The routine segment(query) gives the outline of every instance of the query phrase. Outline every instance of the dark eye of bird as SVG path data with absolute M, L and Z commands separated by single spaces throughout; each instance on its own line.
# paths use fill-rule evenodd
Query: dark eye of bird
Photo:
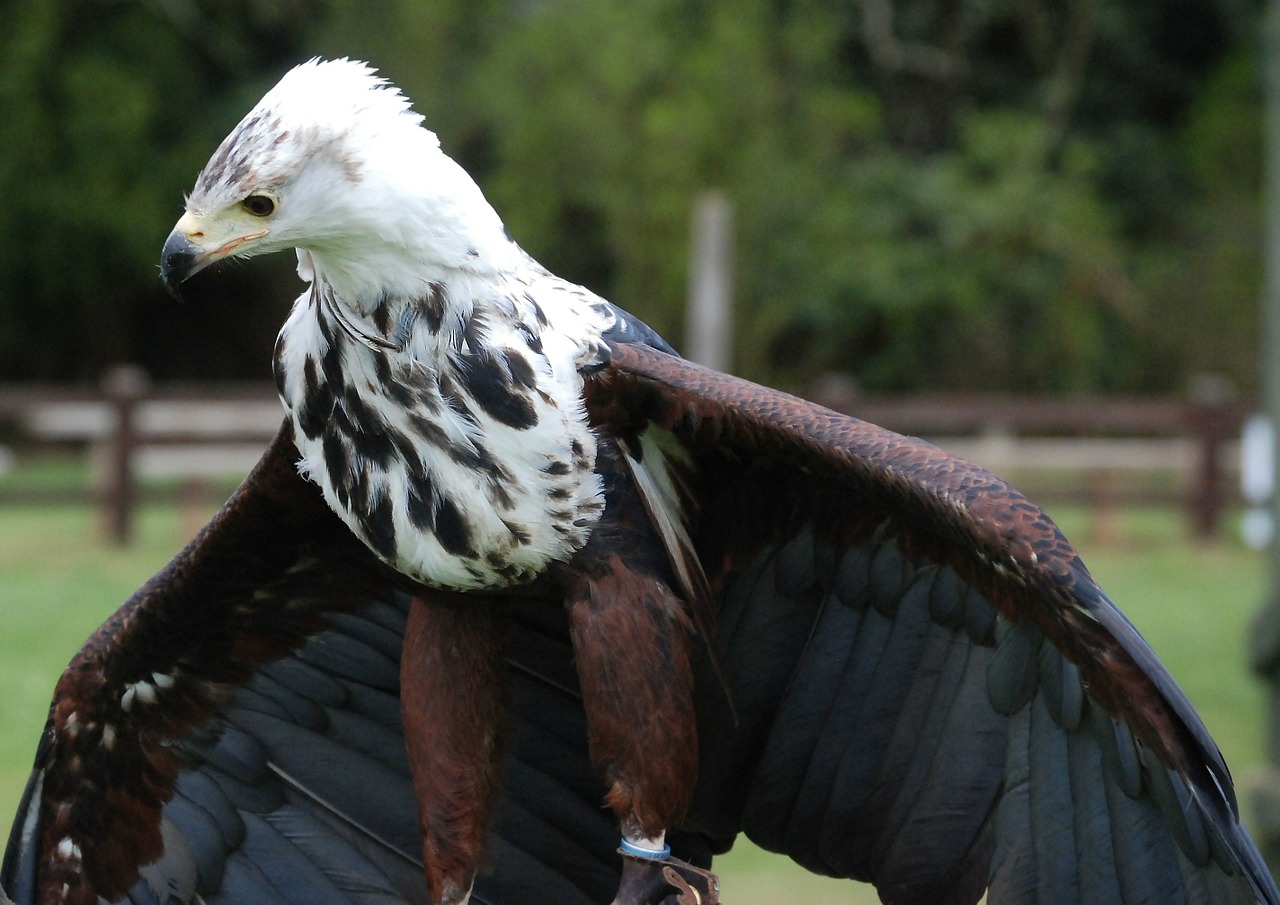
M 250 195 L 243 200 L 242 204 L 245 210 L 252 215 L 259 217 L 264 217 L 268 216 L 274 212 L 276 206 L 274 200 L 267 196 L 263 195 Z

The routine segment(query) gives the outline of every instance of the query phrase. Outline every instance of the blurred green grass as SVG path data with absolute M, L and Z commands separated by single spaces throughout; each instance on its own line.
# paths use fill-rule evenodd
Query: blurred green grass
M 1265 559 L 1230 540 L 1208 546 L 1190 543 L 1182 514 L 1172 510 L 1126 510 L 1119 513 L 1113 541 L 1104 546 L 1091 541 L 1087 512 L 1049 507 L 1070 538 L 1075 541 L 1098 580 L 1146 636 L 1201 713 L 1224 752 L 1241 789 L 1262 765 L 1262 688 L 1246 671 L 1245 648 L 1248 623 L 1264 598 Z M 145 579 L 163 565 L 185 542 L 192 518 L 175 507 L 150 505 L 140 509 L 136 543 L 125 549 L 106 546 L 94 512 L 84 507 L 0 507 L 0 784 L 0 821 L 7 821 L 17 808 L 57 675 L 90 632 Z M 785 859 L 765 853 L 743 841 L 716 863 L 730 901 L 738 905 L 839 902 L 854 905 L 879 901 L 869 887 L 809 875 Z

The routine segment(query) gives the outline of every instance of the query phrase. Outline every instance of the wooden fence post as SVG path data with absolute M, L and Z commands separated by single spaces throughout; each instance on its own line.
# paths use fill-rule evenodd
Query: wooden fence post
M 141 367 L 130 365 L 118 365 L 107 371 L 102 381 L 102 390 L 114 413 L 115 423 L 109 442 L 106 478 L 102 496 L 103 513 L 107 537 L 113 544 L 122 545 L 129 543 L 132 535 L 132 517 L 137 498 L 133 459 L 137 444 L 136 416 L 138 404 L 149 392 L 150 384 L 148 376 Z
M 1198 445 L 1197 462 L 1189 502 L 1193 533 L 1198 540 L 1210 540 L 1217 537 L 1227 498 L 1223 468 L 1223 448 L 1233 423 L 1232 410 L 1235 400 L 1234 390 L 1229 381 L 1219 375 L 1199 375 L 1193 382 L 1190 395 L 1189 428 Z
M 691 360 L 717 370 L 729 370 L 731 365 L 733 321 L 732 301 L 733 213 L 732 203 L 724 192 L 711 189 L 696 197 L 692 221 L 689 288 L 686 312 L 685 353 Z

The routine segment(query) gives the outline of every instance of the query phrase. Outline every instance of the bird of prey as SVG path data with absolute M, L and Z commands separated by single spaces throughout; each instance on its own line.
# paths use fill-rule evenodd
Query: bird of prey
M 256 903 L 715 903 L 720 892 L 709 862 L 741 833 L 819 873 L 870 881 L 894 903 L 1069 903 L 1280 903 L 1280 897 L 1240 819 L 1227 766 L 1189 702 L 1046 514 L 998 478 L 924 443 L 685 361 L 638 319 L 542 268 L 514 242 L 471 178 L 445 154 L 401 93 L 360 62 L 311 60 L 288 73 L 226 138 L 203 170 L 162 253 L 162 276 L 171 289 L 216 260 L 295 249 L 305 288 L 278 337 L 273 372 L 287 414 L 280 434 L 219 516 L 91 637 L 60 679 L 0 879 L 16 903 Z

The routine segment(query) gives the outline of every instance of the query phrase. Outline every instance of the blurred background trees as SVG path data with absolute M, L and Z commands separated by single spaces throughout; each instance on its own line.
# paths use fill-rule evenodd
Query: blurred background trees
M 1261 269 L 1259 232 L 1260 116 L 1256 42 L 1260 4 L 1251 0 L 991 0 L 961 3 L 928 0 L 143 0 L 0 0 L 0 120 L 5 126 L 0 182 L 0 378 L 92 378 L 113 361 L 138 361 L 159 377 L 266 377 L 272 340 L 298 284 L 287 262 L 226 267 L 196 280 L 193 303 L 177 308 L 155 279 L 159 247 L 181 209 L 181 197 L 219 140 L 286 68 L 313 55 L 367 58 L 407 92 L 449 151 L 473 173 L 519 242 L 551 269 L 635 311 L 680 345 L 691 203 L 700 189 L 723 188 L 736 205 L 736 371 L 795 388 L 822 371 L 844 371 L 875 390 L 1181 391 L 1192 373 L 1215 369 L 1253 388 Z

